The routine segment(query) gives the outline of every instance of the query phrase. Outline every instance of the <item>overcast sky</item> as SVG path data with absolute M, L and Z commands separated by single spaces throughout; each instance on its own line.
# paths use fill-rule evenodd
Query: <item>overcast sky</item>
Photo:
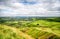
M 0 0 L 0 17 L 3 16 L 5 17 L 6 15 L 6 17 L 11 16 L 45 16 L 43 17 L 48 16 L 46 17 L 51 16 L 60 16 L 60 0 Z

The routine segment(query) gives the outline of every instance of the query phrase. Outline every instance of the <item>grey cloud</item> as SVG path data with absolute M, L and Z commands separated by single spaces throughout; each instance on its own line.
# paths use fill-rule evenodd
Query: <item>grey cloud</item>
M 13 15 L 12 16 L 18 16 L 19 15 L 20 16 L 20 15 L 26 15 L 26 14 L 24 14 L 24 13 L 29 13 L 29 14 L 27 14 L 27 15 L 36 15 L 36 16 L 39 16 L 40 15 L 40 16 L 60 16 L 60 7 L 59 4 L 60 4 L 60 0 L 34 0 L 33 2 L 32 0 L 0 0 L 0 7 L 1 5 L 4 5 L 4 7 L 7 7 L 8 6 L 9 8 L 12 8 L 11 11 L 9 9 L 6 8 L 5 10 L 8 11 L 6 13 L 4 12 L 4 9 L 0 10 L 1 13 L 0 13 L 0 16 L 6 16 L 8 14 L 9 16 Z M 14 5 L 15 3 L 18 3 L 21 4 L 21 3 L 23 4 L 26 3 L 26 4 L 24 5 L 24 7 L 21 5 L 21 9 L 20 6 Z M 42 8 L 48 11 L 47 12 L 44 12 L 41 10 L 42 12 L 39 12 L 40 11 L 40 8 Z M 33 5 L 31 5 L 31 2 L 33 4 L 33 3 L 36 4 L 34 7 L 32 7 Z M 24 13 L 21 11 L 22 10 L 22 8 L 25 8 L 23 9 L 24 10 Z M 13 8 L 16 8 L 16 10 L 14 10 Z M 22 12 L 23 14 L 20 14 Z M 26 4 L 28 4 L 27 6 Z M 34 9 L 36 10 L 34 11 Z M 21 12 L 19 12 L 20 10 Z M 57 11 L 56 13 L 55 11 Z M 9 15 L 9 13 L 11 14 Z M 17 13 L 17 14 L 14 14 Z M 25 10 L 25 9 L 27 9 Z M 28 11 L 30 11 L 28 12 Z M 49 12 L 49 11 L 51 11 Z M 8 13 L 6 14 L 6 13 Z M 36 3 L 37 3 L 37 4 Z M 39 5 L 38 4 L 39 4 Z M 56 5 L 55 4 L 56 4 Z M 57 4 L 58 4 L 58 5 Z M 14 5 L 14 6 L 13 5 Z M 40 7 L 41 6 L 41 7 Z M 2 7 L 3 8 L 3 7 Z M 18 7 L 19 7 L 19 8 Z M 7 9 L 7 10 L 6 9 Z M 53 12 L 54 11 L 54 12 Z M 10 12 L 11 12 L 11 13 Z M 31 13 L 31 14 L 30 13 Z

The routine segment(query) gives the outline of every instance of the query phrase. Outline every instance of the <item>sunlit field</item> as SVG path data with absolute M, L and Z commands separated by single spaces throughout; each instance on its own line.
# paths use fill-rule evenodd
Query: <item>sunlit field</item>
M 0 39 L 60 39 L 60 17 L 13 17 L 15 18 L 11 17 L 0 17 Z

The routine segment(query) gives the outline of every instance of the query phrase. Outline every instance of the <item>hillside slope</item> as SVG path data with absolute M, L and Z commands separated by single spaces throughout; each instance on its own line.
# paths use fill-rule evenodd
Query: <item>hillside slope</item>
M 0 25 L 0 39 L 35 39 L 30 36 L 26 34 L 15 28 L 8 26 L 4 25 Z

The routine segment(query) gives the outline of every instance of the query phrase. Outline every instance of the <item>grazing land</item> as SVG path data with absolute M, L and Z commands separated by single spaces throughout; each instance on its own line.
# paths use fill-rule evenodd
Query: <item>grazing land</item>
M 0 39 L 60 39 L 60 17 L 0 17 Z

